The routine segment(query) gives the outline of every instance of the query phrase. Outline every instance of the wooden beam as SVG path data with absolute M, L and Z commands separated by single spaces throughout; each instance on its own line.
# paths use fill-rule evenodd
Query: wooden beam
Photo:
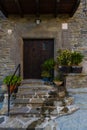
M 1 1 L 1 0 L 0 1 L 0 9 L 5 17 L 8 17 L 8 14 L 4 7 L 2 2 Z
M 57 10 L 58 12 L 57 7 L 57 0 L 55 0 L 54 11 L 54 16 L 57 17 Z
M 76 1 L 73 6 L 70 14 L 70 17 L 72 17 L 76 11 L 80 3 L 80 0 L 76 0 Z
M 24 16 L 23 13 L 21 5 L 19 0 L 15 0 L 15 2 L 17 6 L 20 16 L 23 17 Z
M 54 12 L 54 16 L 57 17 L 59 7 L 58 2 L 59 4 L 60 0 L 55 0 Z
M 40 1 L 38 0 L 36 0 L 36 17 L 40 17 Z

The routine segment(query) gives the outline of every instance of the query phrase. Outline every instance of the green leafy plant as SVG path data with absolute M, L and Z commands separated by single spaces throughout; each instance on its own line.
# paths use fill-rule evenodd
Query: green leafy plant
M 52 58 L 47 60 L 42 64 L 42 69 L 48 71 L 50 71 L 54 68 L 55 62 Z
M 75 51 L 71 53 L 71 65 L 79 65 L 82 61 L 84 57 L 82 53 L 80 52 Z
M 51 79 L 52 76 L 55 63 L 55 62 L 52 58 L 47 60 L 42 64 L 42 70 L 41 77 L 45 77 L 49 78 L 50 77 Z
M 63 72 L 58 72 L 57 76 L 55 78 L 54 76 L 54 81 L 64 81 L 64 77 L 62 73 Z
M 21 77 L 16 75 L 13 77 L 13 79 L 12 79 L 12 75 L 9 75 L 5 77 L 3 80 L 3 83 L 8 85 L 10 83 L 10 85 L 17 85 L 21 83 L 21 80 L 22 80 Z M 12 79 L 12 82 L 11 79 Z M 11 81 L 11 82 L 10 81 Z
M 55 86 L 59 86 L 63 84 L 64 78 L 62 73 L 60 72 L 57 73 L 59 74 L 55 77 L 54 78 L 53 82 L 57 85 Z
M 51 76 L 50 72 L 48 71 L 44 71 L 46 70 L 42 71 L 41 76 L 41 77 L 46 78 L 50 78 Z
M 57 63 L 59 65 L 66 65 L 64 66 L 69 65 L 71 64 L 71 51 L 67 49 L 65 50 L 60 50 L 62 49 L 58 50 Z

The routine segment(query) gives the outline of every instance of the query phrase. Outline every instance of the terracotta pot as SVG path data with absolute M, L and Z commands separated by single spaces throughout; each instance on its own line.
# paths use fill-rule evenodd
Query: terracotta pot
M 8 89 L 7 85 L 3 84 L 5 85 L 1 85 L 1 88 L 3 92 L 7 92 L 8 90 Z M 12 93 L 16 87 L 15 85 L 11 85 L 10 88 L 10 93 Z
M 15 85 L 10 85 L 10 93 L 12 93 L 16 87 Z

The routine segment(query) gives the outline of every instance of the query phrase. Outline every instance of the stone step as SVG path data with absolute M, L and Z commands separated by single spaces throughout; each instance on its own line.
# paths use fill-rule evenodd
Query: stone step
M 40 100 L 45 102 L 49 100 L 53 101 L 56 100 L 54 101 L 59 101 L 59 98 L 57 97 L 48 97 L 50 98 L 46 97 L 44 97 L 36 98 L 38 97 L 32 98 L 33 97 L 29 98 L 28 97 L 26 98 L 19 98 L 15 99 L 14 103 L 19 103 L 17 102 L 20 101 L 20 103 L 22 103 L 22 101 L 19 100 L 21 100 L 23 100 L 23 103 L 24 103 L 25 100 L 25 103 L 28 101 L 31 103 L 28 104 L 32 103 L 31 104 L 33 103 L 31 102 L 30 101 L 32 101 L 34 98 L 35 102 L 36 100 L 38 104 L 38 100 L 39 102 Z
M 21 91 L 23 92 L 19 92 L 15 95 L 17 96 L 24 95 L 25 96 L 26 94 L 26 96 L 30 95 L 31 96 L 35 95 L 35 92 L 33 91 Z
M 42 81 L 40 80 L 36 81 L 38 80 L 24 80 L 21 85 L 20 87 L 19 85 L 18 92 L 16 95 L 16 99 L 14 101 L 14 107 L 15 108 L 11 109 L 10 114 L 12 116 L 19 115 L 28 116 L 33 115 L 31 116 L 35 115 L 35 114 L 40 116 L 41 112 L 40 114 L 40 110 L 38 113 L 38 110 L 34 110 L 35 107 L 39 108 L 41 107 L 45 107 L 45 108 L 50 106 L 51 107 L 53 103 L 52 103 L 55 99 L 55 101 L 58 99 L 53 96 L 55 95 L 51 95 L 48 94 L 50 90 L 53 90 L 53 87 L 49 85 L 44 85 Z M 30 107 L 32 107 L 31 111 L 30 112 Z M 50 96 L 50 99 L 49 97 Z
M 43 85 L 36 85 L 34 84 L 30 85 L 26 84 L 28 85 L 23 85 L 19 86 L 18 91 L 24 91 L 25 89 L 25 91 L 29 90 L 38 91 L 43 90 L 45 91 L 51 89 L 53 88 L 51 86 Z
M 43 104 L 44 100 L 45 99 L 37 98 L 34 98 L 30 99 L 15 99 L 14 103 L 17 104 Z
M 10 115 L 23 115 L 27 116 L 35 114 L 39 114 L 40 115 L 41 113 L 41 109 L 39 108 L 32 108 L 30 107 L 27 106 L 23 107 L 16 107 L 10 110 Z
M 55 89 L 56 89 L 49 86 L 45 86 L 46 87 L 46 89 L 44 87 L 41 88 L 41 87 L 40 87 L 37 89 L 37 86 L 35 90 L 34 89 L 30 89 L 30 90 L 28 88 L 30 88 L 30 86 L 20 86 L 20 89 L 18 90 L 18 93 L 16 94 L 16 98 L 32 98 L 32 97 L 39 97 L 39 98 L 43 98 L 43 97 L 49 97 L 49 94 L 48 93 L 50 92 L 50 90 Z M 54 97 L 54 95 L 50 95 L 51 97 Z M 39 90 L 37 91 L 37 90 Z M 33 88 L 34 88 L 34 87 Z M 47 87 L 48 87 L 48 88 Z M 50 89 L 49 89 L 50 88 Z
M 37 98 L 43 98 L 47 96 L 43 95 L 39 95 L 37 96 L 25 94 L 19 94 L 21 95 L 17 94 L 16 97 L 16 99 L 22 98 L 23 99 L 29 99 L 34 97 Z
M 60 100 L 57 98 L 33 98 L 27 99 L 29 98 L 25 99 L 19 99 L 21 98 L 17 99 L 14 101 L 14 103 L 15 105 L 13 106 L 21 106 L 19 105 L 24 106 L 28 106 L 26 105 L 31 106 L 35 106 L 39 107 L 40 106 L 45 105 L 49 106 L 55 104 L 52 102 Z
M 31 95 L 34 96 L 39 96 L 43 95 L 41 96 L 48 95 L 49 91 L 27 91 L 23 90 L 25 91 L 17 91 L 19 92 L 15 94 L 18 96 L 22 95 L 26 96 L 25 95 L 29 96 L 29 94 L 31 98 Z
M 16 99 L 20 98 L 24 98 L 22 99 L 27 98 L 29 98 L 27 99 L 32 98 L 32 95 L 27 94 L 23 94 L 17 93 L 16 95 Z
M 27 107 L 15 107 L 11 109 L 10 110 L 10 114 L 17 114 L 20 113 L 18 114 L 28 113 L 29 112 L 29 108 Z
M 37 90 L 33 89 L 24 89 L 22 90 L 18 90 L 19 93 L 27 92 L 31 91 L 29 92 L 43 92 L 52 91 L 50 90 L 42 90 L 38 89 L 40 90 L 36 89 Z
M 15 99 L 14 104 L 28 104 L 29 103 L 29 99 Z
M 32 108 L 28 106 L 24 106 L 26 107 L 16 107 L 10 110 L 10 116 L 14 116 L 21 115 L 26 116 L 30 116 L 34 117 L 35 116 L 39 116 L 40 117 L 42 113 L 42 115 L 46 115 L 42 110 L 42 108 L 40 107 L 36 107 Z M 43 106 L 43 109 L 50 109 L 52 111 L 57 107 L 53 106 Z
M 35 107 L 39 107 L 48 106 L 46 107 L 50 106 L 54 106 L 54 101 L 59 101 L 59 99 L 57 98 L 46 98 L 48 99 L 42 98 L 35 98 L 31 99 L 16 99 L 14 103 L 15 103 L 14 107 L 21 107 L 28 106 Z
M 46 91 L 36 91 L 38 92 L 32 91 L 20 91 L 22 92 L 18 92 L 16 95 L 16 98 L 30 98 L 28 99 L 33 98 L 44 98 L 48 97 L 52 98 L 56 96 L 54 95 L 47 94 L 50 92 Z
M 33 91 L 21 91 L 23 92 L 19 92 L 15 95 L 30 95 L 35 96 L 44 95 L 48 95 L 48 91 L 37 91 L 39 92 Z
M 20 83 L 25 84 L 38 84 L 41 85 L 39 84 L 43 85 L 44 83 L 45 82 L 40 79 L 27 79 L 25 80 L 24 80 Z

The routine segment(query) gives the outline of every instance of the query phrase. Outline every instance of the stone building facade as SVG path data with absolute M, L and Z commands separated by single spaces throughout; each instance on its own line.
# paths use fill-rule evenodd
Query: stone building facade
M 82 1 L 78 9 L 74 15 L 73 17 L 63 16 L 59 16 L 56 18 L 50 15 L 48 16 L 43 16 L 43 15 L 40 17 L 41 21 L 41 22 L 38 26 L 35 22 L 35 17 L 33 16 L 27 16 L 23 18 L 22 18 L 15 16 L 11 16 L 7 19 L 0 19 L 0 83 L 6 75 L 11 74 L 13 73 L 18 64 L 21 64 L 21 75 L 23 78 L 23 38 L 38 38 L 36 39 L 42 38 L 40 39 L 49 38 L 49 39 L 52 38 L 54 39 L 54 59 L 56 58 L 57 50 L 60 48 L 67 48 L 81 51 L 85 56 L 82 64 L 84 68 L 83 67 L 83 72 L 87 73 L 87 17 L 83 11 L 83 7 L 84 5 L 83 0 Z M 66 30 L 62 29 L 62 25 L 63 23 L 67 23 L 68 25 L 68 29 Z M 12 33 L 9 33 L 10 30 L 12 30 Z

